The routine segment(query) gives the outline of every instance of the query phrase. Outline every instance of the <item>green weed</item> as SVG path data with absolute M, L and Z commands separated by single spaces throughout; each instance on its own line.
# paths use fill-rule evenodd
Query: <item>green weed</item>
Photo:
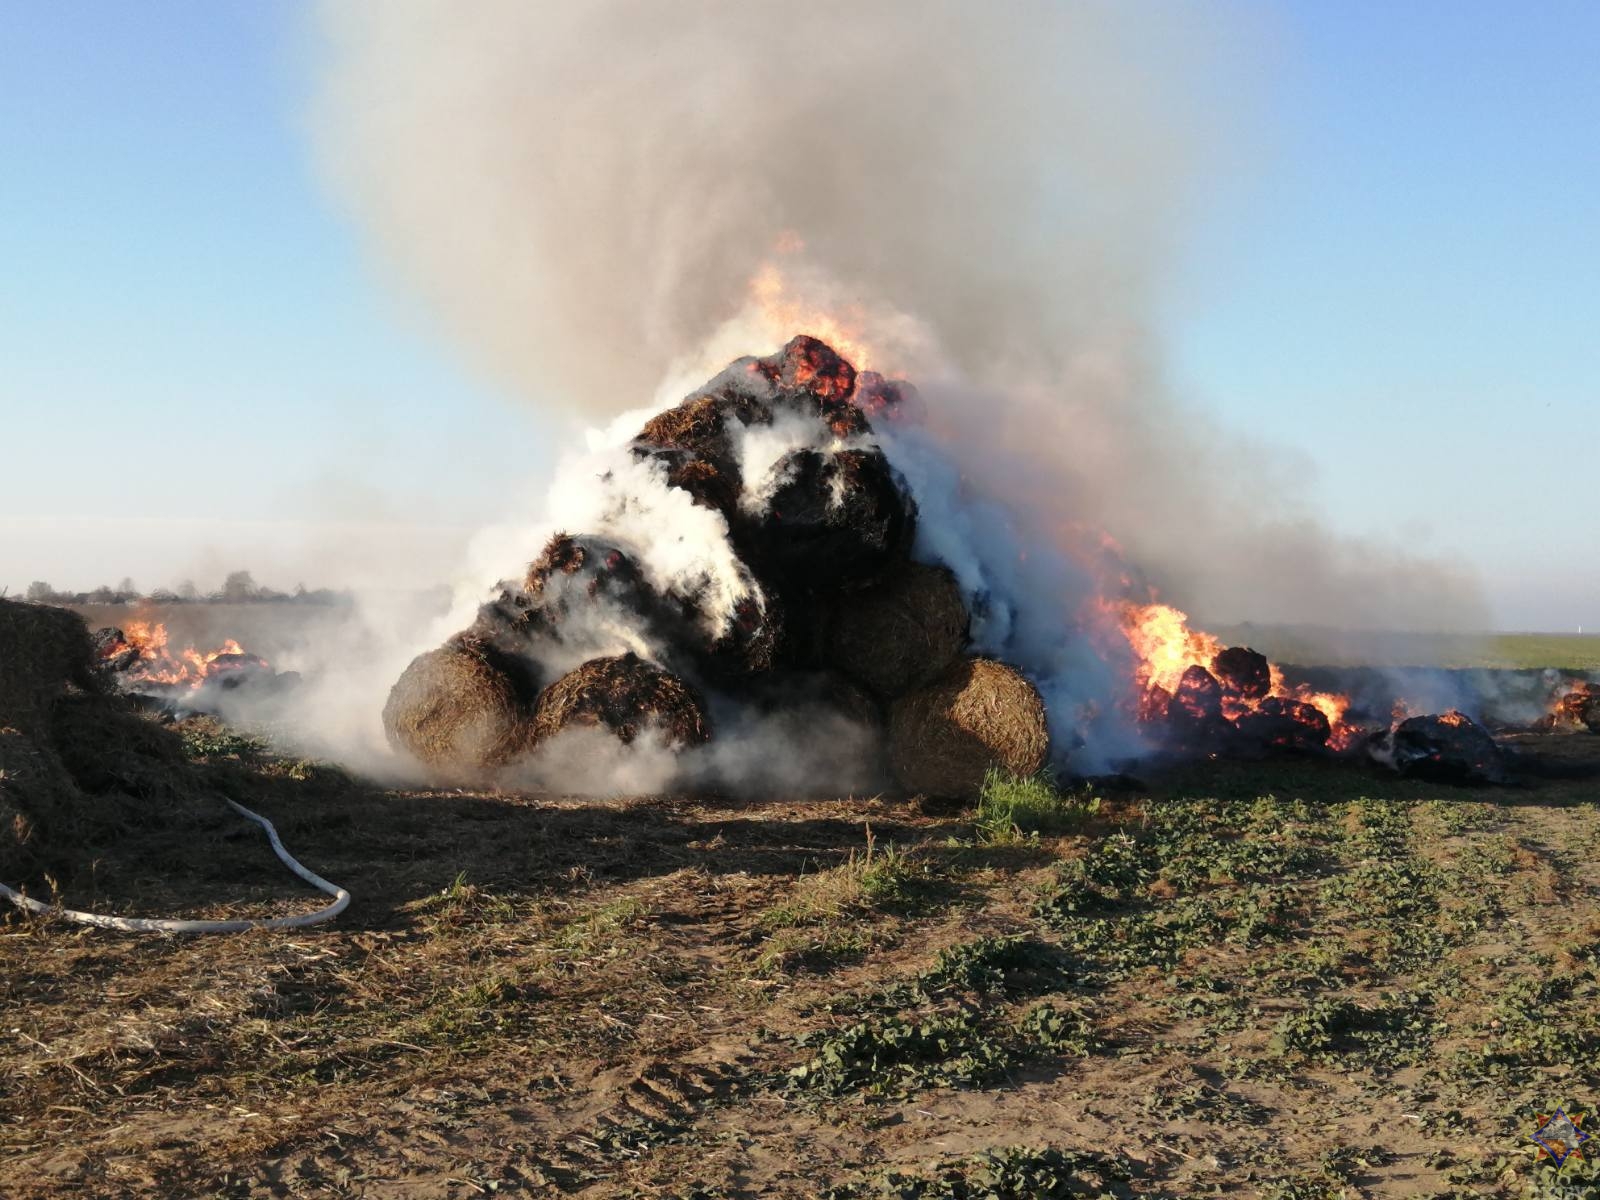
M 1022 777 L 993 767 L 988 773 L 982 787 L 974 820 L 978 842 L 989 845 L 1013 845 L 1037 839 L 1040 834 L 1061 834 L 1078 831 L 1100 807 L 1100 798 L 1063 794 L 1048 773 Z
M 824 1200 L 1069 1200 L 1076 1197 L 1099 1197 L 1122 1193 L 1117 1187 L 1130 1177 L 1126 1169 L 1117 1161 L 1101 1154 L 1064 1151 L 1053 1148 L 1036 1149 L 1012 1147 L 957 1160 L 935 1170 L 932 1174 L 915 1174 L 891 1170 L 868 1182 L 846 1185 L 823 1193 Z

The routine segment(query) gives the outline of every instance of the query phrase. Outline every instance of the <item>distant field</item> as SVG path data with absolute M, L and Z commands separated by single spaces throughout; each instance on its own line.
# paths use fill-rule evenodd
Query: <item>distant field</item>
M 1309 667 L 1390 666 L 1515 669 L 1552 667 L 1600 672 L 1600 634 L 1410 634 L 1350 632 L 1309 627 L 1247 625 L 1203 625 L 1229 644 L 1249 645 L 1282 664 Z M 167 623 L 175 645 L 215 646 L 227 637 L 238 639 L 247 649 L 271 659 L 304 643 L 308 637 L 321 637 L 350 621 L 352 610 L 344 606 L 202 603 L 173 605 L 77 606 L 92 628 L 143 618 Z
M 1552 634 L 1543 633 L 1478 635 L 1354 633 L 1326 630 L 1245 625 L 1217 628 L 1216 635 L 1231 643 L 1249 645 L 1280 662 L 1305 666 L 1358 666 L 1367 665 L 1503 669 L 1552 667 L 1579 670 L 1600 670 L 1600 635 Z

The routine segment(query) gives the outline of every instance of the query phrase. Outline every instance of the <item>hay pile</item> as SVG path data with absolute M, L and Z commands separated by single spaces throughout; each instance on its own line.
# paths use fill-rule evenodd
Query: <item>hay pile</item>
M 204 799 L 193 784 L 175 736 L 135 712 L 129 699 L 110 693 L 100 675 L 91 638 L 81 618 L 65 609 L 0 599 L 0 880 L 37 884 L 46 874 L 64 880 L 102 845 L 130 828 L 183 819 Z
M 557 533 L 518 580 L 506 582 L 453 645 L 418 658 L 396 685 L 384 715 L 391 743 L 435 772 L 478 778 L 545 748 L 566 729 L 603 729 L 627 746 L 653 727 L 677 750 L 691 750 L 713 737 L 709 712 L 737 738 L 744 717 L 783 718 L 765 728 L 815 729 L 818 748 L 839 720 L 866 732 L 876 762 L 887 756 L 904 788 L 953 796 L 973 791 L 991 764 L 1026 773 L 1040 769 L 1049 750 L 1038 692 L 1012 669 L 986 660 L 959 661 L 967 646 L 969 619 L 961 589 L 947 568 L 911 561 L 919 514 L 907 487 L 873 437 L 869 413 L 888 420 L 918 404 L 910 385 L 856 370 L 822 341 L 802 335 L 771 357 L 739 359 L 682 402 L 646 420 L 614 469 L 597 472 L 598 479 L 637 489 L 595 506 L 606 529 Z M 694 519 L 714 531 L 718 547 L 707 552 L 673 528 L 629 524 L 639 513 L 684 512 L 674 490 L 718 516 Z
M 667 745 L 677 750 L 704 744 L 710 737 L 703 701 L 692 687 L 671 673 L 632 654 L 591 660 L 561 678 L 543 692 L 534 713 L 531 732 L 535 742 L 550 738 L 566 729 L 603 727 L 627 745 L 649 730 L 660 734 Z
M 92 644 L 84 621 L 66 610 L 0 599 L 0 866 L 11 879 L 36 863 L 52 838 L 59 836 L 80 796 L 51 742 L 53 709 L 74 684 L 94 689 Z
M 906 789 L 935 796 L 962 797 L 976 793 L 990 767 L 998 767 L 1024 777 L 1040 771 L 1048 758 L 1049 742 L 1044 704 L 1037 690 L 1015 669 L 987 658 L 963 658 L 933 683 L 899 698 L 890 708 L 888 757 L 896 778 Z

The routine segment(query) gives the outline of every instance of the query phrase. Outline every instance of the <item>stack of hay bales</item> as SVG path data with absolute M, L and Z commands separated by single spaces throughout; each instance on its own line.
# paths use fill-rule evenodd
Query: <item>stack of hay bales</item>
M 71 779 L 51 745 L 50 728 L 54 705 L 65 696 L 72 685 L 93 686 L 89 671 L 93 652 L 88 631 L 81 618 L 63 609 L 23 603 L 0 598 L 0 867 L 12 879 L 36 862 L 55 828 L 69 815 L 77 795 Z
M 64 609 L 0 598 L 0 879 L 13 885 L 49 875 L 62 880 L 93 854 L 92 847 L 132 827 L 178 820 L 199 797 L 189 784 L 177 738 L 134 712 L 128 699 L 110 693 L 99 671 L 93 643 L 81 617 Z
M 566 729 L 599 727 L 626 745 L 654 730 L 656 743 L 685 751 L 711 740 L 709 694 L 718 712 L 826 709 L 873 733 L 902 788 L 959 797 L 975 792 L 991 765 L 1028 775 L 1044 765 L 1049 749 L 1043 704 L 1035 688 L 1012 667 L 966 655 L 969 619 L 960 588 L 948 569 L 910 559 L 919 514 L 908 489 L 872 436 L 869 412 L 892 416 L 917 402 L 910 385 L 862 375 L 823 342 L 803 335 L 769 358 L 741 358 L 679 404 L 647 420 L 629 448 L 635 461 L 659 465 L 665 483 L 723 517 L 733 557 L 755 585 L 721 624 L 706 622 L 698 598 L 657 593 L 629 549 L 597 534 L 561 533 L 552 539 L 519 582 L 504 585 L 467 631 L 413 662 L 392 691 L 383 719 L 391 743 L 443 779 L 483 778 L 534 752 Z M 594 632 L 626 629 L 631 652 L 620 653 Z M 766 453 L 747 453 L 763 437 Z

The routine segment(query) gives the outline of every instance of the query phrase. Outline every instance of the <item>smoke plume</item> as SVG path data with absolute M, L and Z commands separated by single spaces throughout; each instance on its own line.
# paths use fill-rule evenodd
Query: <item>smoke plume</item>
M 1064 523 L 1105 529 L 1172 599 L 1215 618 L 1417 629 L 1472 626 L 1484 617 L 1473 581 L 1451 566 L 1398 548 L 1333 538 L 1306 509 L 1301 465 L 1225 431 L 1173 402 L 1151 334 L 1151 311 L 1209 179 L 1236 166 L 1223 46 L 1255 37 L 1235 9 L 1024 0 L 998 7 L 963 3 L 723 2 L 456 5 L 400 0 L 324 6 L 329 58 L 318 120 L 326 164 L 384 260 L 396 266 L 484 365 L 539 404 L 597 419 L 671 394 L 662 381 L 697 381 L 739 353 L 766 353 L 800 327 L 775 329 L 774 313 L 843 315 L 882 368 L 924 384 L 970 481 L 1042 526 Z M 783 302 L 758 294 L 781 271 Z

